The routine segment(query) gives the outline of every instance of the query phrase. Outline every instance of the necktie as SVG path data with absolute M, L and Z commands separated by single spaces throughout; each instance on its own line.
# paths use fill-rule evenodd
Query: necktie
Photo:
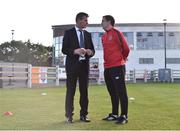
M 80 41 L 79 45 L 80 43 L 80 48 L 85 48 L 84 44 L 83 31 L 82 30 L 78 30 L 80 31 Z

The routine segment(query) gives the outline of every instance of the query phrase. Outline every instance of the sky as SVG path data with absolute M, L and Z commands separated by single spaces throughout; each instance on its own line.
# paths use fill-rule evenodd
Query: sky
M 14 30 L 14 40 L 18 40 L 27 41 L 29 38 L 31 42 L 36 43 L 40 43 L 46 46 L 51 46 L 53 39 L 52 25 L 75 24 L 75 17 L 78 12 L 85 12 L 89 14 L 89 19 L 88 17 L 89 24 L 100 23 L 103 15 L 113 15 L 117 23 L 159 23 L 163 22 L 163 19 L 167 19 L 167 22 L 172 23 L 180 23 L 180 16 L 179 14 L 180 10 L 179 6 L 180 2 L 179 0 L 0 0 L 0 43 L 6 42 L 12 40 L 12 30 Z

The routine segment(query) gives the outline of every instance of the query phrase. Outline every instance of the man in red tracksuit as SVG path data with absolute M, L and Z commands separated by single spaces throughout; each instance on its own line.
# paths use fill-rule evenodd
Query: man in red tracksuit
M 124 124 L 128 122 L 128 99 L 126 87 L 125 82 L 125 64 L 130 51 L 130 50 L 122 32 L 120 32 L 114 28 L 115 21 L 113 17 L 110 15 L 104 15 L 102 21 L 102 26 L 103 28 L 106 32 L 103 34 L 102 39 L 104 55 L 104 69 L 105 67 L 104 74 L 105 82 L 110 96 L 111 98 L 112 108 L 112 112 L 106 117 L 102 119 L 104 120 L 111 121 L 116 120 L 117 125 L 118 124 Z M 119 102 L 121 106 L 121 113 L 119 116 Z

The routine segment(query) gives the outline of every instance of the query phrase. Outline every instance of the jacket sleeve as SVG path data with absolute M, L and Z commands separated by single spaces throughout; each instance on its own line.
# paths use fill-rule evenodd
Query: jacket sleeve
M 67 55 L 68 56 L 72 56 L 70 57 L 74 56 L 74 49 L 71 47 L 70 42 L 70 33 L 67 29 L 67 32 L 66 30 L 63 38 L 62 51 L 62 53 Z
M 129 54 L 130 50 L 127 42 L 125 38 L 124 37 L 123 33 L 121 32 L 120 31 L 120 35 L 122 39 L 122 53 L 124 60 L 127 60 L 127 58 Z

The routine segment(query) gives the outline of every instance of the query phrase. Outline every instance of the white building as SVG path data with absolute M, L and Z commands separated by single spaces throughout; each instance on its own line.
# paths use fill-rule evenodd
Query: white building
M 176 69 L 180 70 L 180 23 L 167 23 L 166 28 L 166 30 L 164 30 L 164 24 L 162 23 L 139 23 L 135 24 L 131 23 L 132 24 L 116 24 L 115 28 L 123 32 L 128 42 L 129 46 L 131 50 L 126 67 L 127 70 L 132 70 L 136 69 L 141 70 L 147 69 L 148 70 L 156 70 L 160 68 L 164 68 L 165 66 L 165 53 L 164 46 L 165 41 L 164 31 L 166 32 L 166 36 L 167 60 L 166 58 L 167 64 L 167 68 Z M 53 65 L 58 65 L 63 66 L 64 64 L 64 56 L 63 56 L 61 51 L 63 35 L 65 30 L 73 27 L 75 25 L 54 25 L 56 26 L 52 26 L 53 32 L 53 55 L 54 53 L 53 60 Z M 88 31 L 92 34 L 92 37 L 94 45 L 96 52 L 95 56 L 93 58 L 97 61 L 98 59 L 99 63 L 99 69 L 101 73 L 103 70 L 103 52 L 102 48 L 101 37 L 104 31 L 103 30 L 100 24 L 89 24 L 89 26 L 85 29 Z

